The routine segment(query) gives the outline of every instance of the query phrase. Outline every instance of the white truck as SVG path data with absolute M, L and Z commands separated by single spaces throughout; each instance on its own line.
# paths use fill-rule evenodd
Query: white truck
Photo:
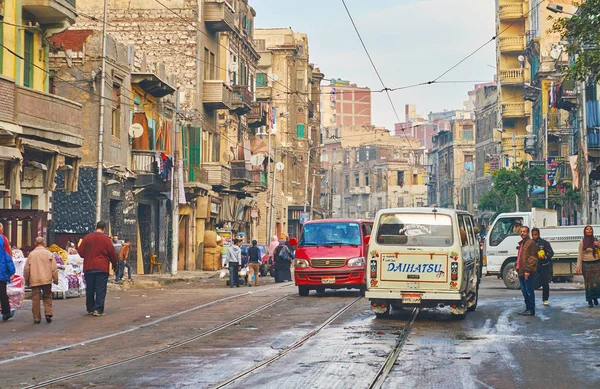
M 584 226 L 558 226 L 556 211 L 552 210 L 534 208 L 529 212 L 502 213 L 493 222 L 485 238 L 484 255 L 484 274 L 497 276 L 503 280 L 508 289 L 519 289 L 520 285 L 518 275 L 515 268 L 515 263 L 518 251 L 518 244 L 520 240 L 519 231 L 520 226 L 536 227 L 540 229 L 540 236 L 550 243 L 555 254 L 552 259 L 552 267 L 553 281 L 570 281 L 575 273 L 579 244 L 583 237 Z M 600 226 L 593 226 L 596 233 L 600 233 Z

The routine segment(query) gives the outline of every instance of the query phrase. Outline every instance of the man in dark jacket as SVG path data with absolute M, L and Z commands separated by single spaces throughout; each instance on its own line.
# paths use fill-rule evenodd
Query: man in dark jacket
M 96 231 L 85 236 L 82 241 L 79 247 L 79 254 L 84 260 L 83 270 L 86 282 L 86 305 L 88 314 L 95 316 L 104 316 L 104 306 L 109 275 L 109 267 L 112 263 L 113 270 L 117 272 L 117 256 L 115 248 L 111 240 L 105 233 L 106 223 L 100 220 L 96 226 Z
M 532 240 L 536 243 L 538 250 L 538 271 L 537 275 L 538 276 L 543 290 L 542 293 L 542 298 L 544 306 L 549 306 L 549 283 L 552 276 L 552 267 L 551 260 L 554 254 L 552 247 L 548 242 L 540 237 L 540 232 L 538 228 L 534 228 L 531 230 Z
M 254 286 L 258 286 L 259 276 L 259 272 L 261 257 L 260 250 L 257 245 L 257 241 L 253 239 L 252 246 L 247 250 L 249 261 L 248 259 L 250 272 L 248 280 L 248 287 L 252 286 L 252 277 L 254 274 Z
M 534 241 L 529 236 L 530 231 L 528 226 L 522 226 L 520 230 L 520 236 L 522 240 L 520 241 L 516 266 L 520 281 L 521 289 L 525 302 L 526 310 L 518 314 L 526 316 L 535 316 L 534 276 L 537 270 L 538 258 L 537 247 Z

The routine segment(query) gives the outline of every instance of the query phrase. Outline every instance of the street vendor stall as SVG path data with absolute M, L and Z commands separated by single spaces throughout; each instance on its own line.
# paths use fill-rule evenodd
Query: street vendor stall
M 57 263 L 59 278 L 58 285 L 54 284 L 52 286 L 52 294 L 61 295 L 63 299 L 70 297 L 82 297 L 85 293 L 85 283 L 83 275 L 83 259 L 77 254 L 69 254 L 64 250 L 55 245 L 51 245 L 48 249 L 52 252 Z

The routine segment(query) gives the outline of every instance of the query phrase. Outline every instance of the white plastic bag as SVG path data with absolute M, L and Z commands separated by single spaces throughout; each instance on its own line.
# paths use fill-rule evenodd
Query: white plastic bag
M 224 279 L 228 277 L 229 275 L 229 271 L 226 269 L 222 269 L 220 273 L 220 279 Z
M 242 268 L 239 273 L 239 277 L 246 277 L 246 276 L 248 272 L 248 268 L 247 266 L 243 268 Z

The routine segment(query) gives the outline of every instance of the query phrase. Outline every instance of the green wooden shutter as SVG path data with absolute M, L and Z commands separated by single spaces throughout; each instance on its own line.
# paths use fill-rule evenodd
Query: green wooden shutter
M 181 130 L 182 138 L 182 148 L 183 154 L 182 158 L 184 166 L 184 167 L 188 167 L 189 165 L 189 143 L 188 139 L 189 133 L 189 127 L 187 126 L 182 126 Z
M 34 34 L 30 31 L 25 31 L 24 36 L 24 69 L 23 86 L 33 88 L 33 67 L 34 55 L 33 51 L 34 39 Z
M 298 124 L 297 127 L 297 138 L 302 139 L 304 139 L 305 135 L 305 125 L 303 124 Z
M 267 78 L 265 73 L 257 73 L 256 76 L 256 86 L 259 87 L 265 87 L 268 85 L 267 82 Z

